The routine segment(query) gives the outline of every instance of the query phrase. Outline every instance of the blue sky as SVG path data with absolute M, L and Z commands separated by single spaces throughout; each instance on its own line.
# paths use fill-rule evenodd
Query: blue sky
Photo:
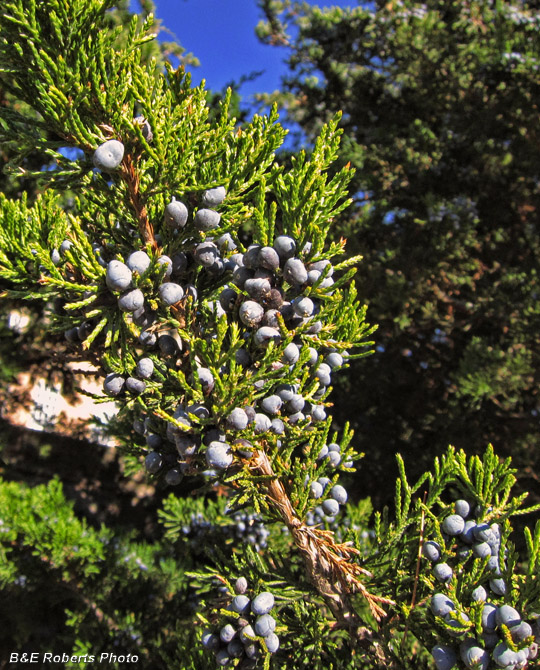
M 264 74 L 254 81 L 246 82 L 241 89 L 242 96 L 248 96 L 256 92 L 271 92 L 279 88 L 281 75 L 287 71 L 282 61 L 286 56 L 286 50 L 261 45 L 254 34 L 255 27 L 262 17 L 255 0 L 156 0 L 156 15 L 175 36 L 185 49 L 195 55 L 201 63 L 200 67 L 192 69 L 193 83 L 198 84 L 204 78 L 209 89 L 220 90 L 228 83 L 254 71 L 264 70 Z M 336 0 L 323 2 L 311 1 L 312 5 L 357 6 L 356 0 Z M 140 7 L 136 0 L 132 0 L 132 7 L 136 12 Z M 166 40 L 172 39 L 166 34 L 161 37 Z

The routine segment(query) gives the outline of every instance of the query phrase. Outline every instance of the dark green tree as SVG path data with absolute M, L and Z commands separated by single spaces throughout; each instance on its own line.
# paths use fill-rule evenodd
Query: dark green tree
M 420 470 L 450 443 L 477 450 L 490 440 L 501 451 L 512 454 L 523 469 L 524 488 L 535 487 L 538 466 L 539 414 L 539 197 L 540 21 L 535 3 L 495 1 L 360 2 L 354 9 L 322 9 L 305 3 L 261 1 L 267 20 L 257 27 L 261 40 L 290 48 L 289 69 L 279 99 L 308 142 L 337 110 L 342 110 L 341 128 L 346 132 L 339 159 L 358 168 L 350 189 L 356 202 L 333 226 L 334 236 L 347 235 L 349 252 L 362 255 L 358 289 L 377 328 L 375 356 L 351 368 L 349 376 L 336 393 L 335 415 L 352 417 L 361 447 L 370 457 L 369 479 L 380 492 L 395 451 L 408 454 Z

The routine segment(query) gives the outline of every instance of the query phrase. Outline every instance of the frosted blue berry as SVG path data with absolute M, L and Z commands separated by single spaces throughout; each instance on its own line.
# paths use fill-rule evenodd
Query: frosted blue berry
M 149 433 L 146 437 L 146 442 L 148 446 L 153 450 L 157 449 L 161 446 L 163 441 L 160 435 L 153 433 Z
M 322 503 L 322 507 L 325 513 L 329 516 L 334 516 L 338 514 L 339 510 L 339 504 L 336 500 L 332 498 L 328 498 Z
M 136 372 L 138 376 L 144 379 L 148 379 L 152 376 L 154 369 L 154 364 L 151 358 L 146 357 L 139 360 L 136 366 Z
M 297 258 L 289 258 L 285 263 L 283 270 L 283 277 L 288 283 L 294 286 L 299 286 L 303 284 L 307 281 L 307 272 L 305 267 L 301 260 Z
M 69 240 L 66 239 L 61 243 L 60 248 L 60 253 L 63 255 L 69 250 L 73 247 L 73 243 Z
M 188 415 L 195 415 L 198 419 L 203 420 L 210 418 L 210 412 L 208 408 L 204 405 L 200 403 L 194 403 L 186 406 L 185 410 Z
M 295 314 L 303 318 L 307 318 L 313 314 L 315 306 L 312 300 L 308 297 L 302 297 L 297 299 L 292 302 Z
M 332 352 L 325 357 L 325 363 L 332 369 L 340 368 L 343 364 L 343 358 L 340 354 L 336 352 Z
M 183 288 L 179 285 L 175 283 L 171 282 L 167 282 L 160 285 L 159 290 L 159 295 L 161 299 L 166 305 L 171 306 L 175 304 L 181 300 L 184 296 L 184 292 Z
M 492 533 L 490 525 L 486 523 L 482 523 L 477 525 L 476 529 L 474 531 L 474 535 L 477 541 L 486 542 L 492 539 Z
M 78 326 L 77 328 L 76 326 L 72 328 L 65 331 L 64 330 L 64 335 L 65 339 L 69 342 L 77 342 L 79 341 L 78 332 Z
M 296 245 L 295 241 L 291 238 L 287 236 L 278 236 L 274 241 L 273 246 L 279 257 L 282 261 L 293 257 L 296 250 Z
M 286 408 L 289 413 L 294 413 L 302 411 L 305 405 L 305 400 L 302 395 L 295 393 L 292 397 L 286 404 Z
M 147 454 L 145 458 L 145 468 L 150 474 L 154 474 L 158 472 L 161 467 L 162 463 L 162 455 L 154 451 Z
M 174 229 L 178 229 L 182 228 L 186 225 L 188 217 L 188 210 L 185 204 L 173 198 L 171 202 L 165 207 L 164 216 L 164 220 L 167 225 Z
M 210 393 L 213 389 L 215 384 L 214 377 L 212 373 L 208 368 L 201 367 L 197 369 L 196 374 L 201 384 L 203 390 L 206 394 Z
M 253 422 L 253 429 L 256 434 L 260 434 L 266 432 L 270 430 L 272 426 L 270 418 L 264 414 L 256 413 L 255 418 Z
M 491 603 L 487 603 L 483 606 L 481 619 L 483 631 L 490 633 L 495 631 L 497 624 L 497 607 Z
M 253 278 L 254 274 L 253 270 L 243 266 L 238 266 L 233 270 L 232 281 L 236 287 L 243 289 L 246 281 L 249 279 Z
M 109 395 L 115 396 L 119 395 L 122 391 L 124 387 L 125 381 L 123 376 L 119 374 L 115 373 L 111 373 L 106 376 L 103 385 L 104 391 Z
M 432 596 L 430 603 L 431 610 L 435 616 L 443 617 L 455 609 L 454 603 L 450 600 L 446 594 L 437 593 Z
M 132 271 L 122 262 L 117 260 L 113 260 L 108 263 L 106 273 L 106 283 L 109 288 L 114 291 L 123 291 L 130 287 L 132 280 Z
M 438 561 L 441 555 L 440 546 L 437 542 L 433 541 L 429 541 L 424 543 L 422 547 L 422 555 L 426 558 L 432 562 Z
M 305 414 L 304 413 L 299 411 L 292 414 L 288 415 L 289 424 L 294 425 L 305 420 L 306 418 Z
M 124 145 L 118 140 L 111 139 L 100 145 L 95 151 L 93 155 L 93 163 L 97 169 L 107 172 L 115 171 L 121 164 L 124 154 Z
M 223 235 L 219 236 L 216 240 L 217 245 L 222 252 L 226 252 L 236 250 L 237 246 L 235 242 L 230 233 L 224 233 Z M 233 261 L 232 265 L 235 265 Z M 230 257 L 228 260 L 231 261 Z
M 468 544 L 473 544 L 475 540 L 475 530 L 477 526 L 476 522 L 473 520 L 469 520 L 465 522 L 464 528 L 460 535 L 460 539 L 464 542 Z
M 51 253 L 51 260 L 54 265 L 58 265 L 61 261 L 61 257 L 60 253 L 58 249 L 54 248 Z
M 239 310 L 239 318 L 247 327 L 254 327 L 260 323 L 264 315 L 264 308 L 258 303 L 254 301 L 248 300 L 243 302 Z
M 276 393 L 284 402 L 288 402 L 293 398 L 297 391 L 297 386 L 292 384 L 285 383 L 280 385 L 276 389 Z
M 245 577 L 239 577 L 236 581 L 234 587 L 234 589 L 236 594 L 245 594 L 247 590 L 248 586 L 248 583 Z
M 308 347 L 309 353 L 309 357 L 307 363 L 308 366 L 312 367 L 316 365 L 318 361 L 318 354 L 317 350 L 313 347 Z
M 231 312 L 235 305 L 238 294 L 234 289 L 230 288 L 224 288 L 219 297 L 219 301 L 221 306 L 225 312 Z
M 258 617 L 253 628 L 258 636 L 266 637 L 272 633 L 273 633 L 276 627 L 276 622 L 274 618 L 269 614 L 265 614 Z
M 339 452 L 333 451 L 329 451 L 327 458 L 330 463 L 333 467 L 337 467 L 341 462 L 341 456 Z
M 466 667 L 472 670 L 485 670 L 489 667 L 490 655 L 486 650 L 478 646 L 475 642 L 469 642 L 462 643 L 462 648 L 461 657 Z
M 294 343 L 292 342 L 286 346 L 283 352 L 282 359 L 283 362 L 288 365 L 291 365 L 297 362 L 300 356 L 300 348 Z
M 179 335 L 176 331 L 170 330 L 171 331 L 161 334 L 157 339 L 157 343 L 160 350 L 165 356 L 176 356 L 182 349 L 182 342 Z
M 202 195 L 202 204 L 206 207 L 215 207 L 221 204 L 224 200 L 226 196 L 226 190 L 224 186 L 219 186 L 204 191 Z
M 331 368 L 325 363 L 321 363 L 315 371 L 315 376 L 320 382 L 324 386 L 329 386 L 331 382 Z
M 505 642 L 502 642 L 497 645 L 493 651 L 493 659 L 498 666 L 502 668 L 509 668 L 514 669 L 519 659 L 518 654 L 510 649 Z
M 267 278 L 248 278 L 244 283 L 244 289 L 250 297 L 257 301 L 263 301 L 269 296 L 271 289 L 271 285 Z
M 209 467 L 223 470 L 230 466 L 233 460 L 233 455 L 228 444 L 222 442 L 212 441 L 206 451 L 206 461 Z
M 450 536 L 454 536 L 458 535 L 463 531 L 465 524 L 464 518 L 456 514 L 454 514 L 445 518 L 441 525 L 442 530 Z
M 279 267 L 280 261 L 279 255 L 275 249 L 271 247 L 263 247 L 259 250 L 258 259 L 258 263 L 260 267 L 271 271 L 275 271 Z
M 432 648 L 431 653 L 435 663 L 437 670 L 452 670 L 457 665 L 457 656 L 455 650 L 451 647 L 447 645 L 437 645 Z
M 452 612 L 444 616 L 447 626 L 450 626 L 449 634 L 455 637 L 460 637 L 466 633 L 471 629 L 469 625 L 470 619 L 467 614 L 462 612 L 459 617 L 458 615 Z
M 261 403 L 260 401 L 261 408 L 264 412 L 268 414 L 273 415 L 277 414 L 281 407 L 283 403 L 282 399 L 277 394 L 273 394 L 262 399 Z
M 217 651 L 220 646 L 220 642 L 218 636 L 211 631 L 207 629 L 203 633 L 201 640 L 203 646 L 207 649 L 211 651 Z
M 259 267 L 259 252 L 262 247 L 258 244 L 251 244 L 243 255 L 243 263 L 245 267 L 254 270 Z
M 491 548 L 487 542 L 481 542 L 473 544 L 472 549 L 473 553 L 477 558 L 481 559 L 488 558 L 491 554 Z
M 279 648 L 279 637 L 273 632 L 264 638 L 265 640 L 266 646 L 269 653 L 276 653 Z
M 255 632 L 253 628 L 249 623 L 241 628 L 239 635 L 240 640 L 248 645 L 252 641 L 250 638 L 256 638 Z M 253 601 L 252 603 L 252 612 L 253 610 Z
M 271 342 L 279 342 L 281 338 L 280 332 L 277 329 L 266 326 L 262 326 L 255 331 L 254 336 L 254 340 L 255 344 L 259 347 L 265 347 Z
M 307 277 L 307 283 L 310 287 L 311 286 L 315 285 L 320 278 L 322 273 L 316 270 L 308 270 Z
M 221 649 L 216 653 L 215 657 L 216 663 L 220 666 L 224 666 L 229 664 L 231 660 L 231 659 L 226 649 Z
M 334 271 L 331 262 L 327 259 L 324 260 L 316 261 L 309 263 L 308 268 L 310 270 L 316 270 L 322 274 L 328 266 L 329 268 L 326 273 L 326 276 L 332 276 Z
M 480 585 L 474 589 L 471 595 L 471 598 L 473 602 L 485 602 L 487 598 L 487 593 L 484 587 Z
M 327 277 L 319 284 L 319 288 L 324 289 L 331 287 L 334 283 L 334 281 L 332 277 Z
M 248 417 L 245 411 L 241 408 L 236 408 L 231 411 L 227 417 L 227 423 L 230 428 L 234 430 L 243 430 L 247 427 L 248 423 Z
M 235 596 L 232 601 L 231 605 L 231 609 L 235 612 L 240 614 L 249 612 L 251 602 L 249 598 L 245 595 L 241 594 Z
M 242 656 L 244 652 L 244 647 L 241 641 L 237 639 L 233 639 L 227 646 L 226 650 L 228 655 L 233 658 L 238 658 Z
M 168 485 L 172 486 L 176 486 L 181 482 L 183 478 L 182 474 L 178 468 L 172 468 L 166 473 L 165 477 L 165 481 Z
M 125 383 L 127 390 L 134 395 L 139 395 L 145 391 L 146 387 L 145 382 L 139 379 L 132 377 L 128 377 Z
M 270 612 L 274 605 L 275 601 L 273 594 L 269 592 L 263 592 L 254 598 L 251 604 L 251 610 L 253 614 L 257 616 L 261 616 Z
M 433 570 L 433 574 L 437 580 L 444 583 L 448 582 L 452 579 L 453 573 L 452 568 L 448 564 L 444 563 L 439 563 L 434 566 Z
M 172 260 L 169 256 L 165 255 L 161 255 L 157 260 L 157 264 L 165 267 L 165 272 L 164 277 L 170 277 L 172 273 L 173 269 L 173 264 Z
M 220 214 L 214 210 L 205 208 L 198 210 L 194 218 L 194 225 L 196 229 L 202 232 L 207 232 L 216 228 L 219 226 L 221 218 Z
M 173 254 L 171 258 L 173 266 L 173 275 L 180 275 L 186 272 L 188 267 L 189 263 L 187 255 L 183 252 L 180 251 Z
M 348 496 L 346 489 L 342 485 L 336 484 L 330 491 L 330 496 L 340 504 L 344 504 L 347 502 Z
M 122 294 L 118 299 L 118 306 L 121 311 L 133 313 L 142 308 L 145 300 L 144 295 L 140 289 L 132 289 Z
M 326 412 L 324 406 L 320 405 L 312 405 L 311 410 L 311 416 L 314 421 L 324 421 L 327 417 Z
M 323 496 L 323 486 L 317 481 L 311 483 L 310 488 L 310 494 L 312 498 L 317 499 Z
M 470 512 L 470 504 L 465 500 L 461 499 L 456 501 L 454 507 L 456 514 L 466 519 Z
M 502 605 L 497 609 L 496 616 L 496 620 L 498 625 L 504 624 L 509 627 L 517 625 L 521 622 L 521 617 L 517 610 L 509 605 Z
M 227 624 L 221 628 L 220 633 L 220 638 L 223 642 L 228 643 L 236 636 L 236 630 L 231 624 Z
M 242 347 L 237 350 L 235 354 L 235 362 L 243 367 L 248 367 L 251 363 L 251 357 L 249 353 L 246 349 Z
M 494 578 L 489 581 L 489 585 L 491 590 L 497 595 L 504 596 L 507 591 L 505 580 L 501 578 Z
M 144 251 L 139 250 L 131 253 L 126 262 L 127 265 L 130 270 L 135 271 L 141 276 L 150 266 L 151 260 L 147 253 Z
M 281 419 L 277 418 L 273 418 L 271 422 L 271 428 L 272 432 L 278 435 L 282 435 L 285 431 L 285 425 L 283 421 Z M 281 446 L 280 444 L 277 446 Z
M 141 345 L 151 348 L 155 345 L 157 341 L 157 337 L 155 333 L 148 330 L 143 330 L 140 335 L 138 339 Z
M 509 625 L 511 635 L 514 642 L 518 643 L 533 635 L 533 631 L 531 626 L 527 622 L 523 621 L 515 625 Z
M 320 460 L 324 458 L 328 455 L 329 452 L 328 447 L 327 445 L 323 445 L 320 450 L 317 456 L 317 460 Z

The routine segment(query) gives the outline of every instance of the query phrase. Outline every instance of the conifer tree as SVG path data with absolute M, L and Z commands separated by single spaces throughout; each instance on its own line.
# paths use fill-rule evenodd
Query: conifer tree
M 0 579 L 14 603 L 24 598 L 28 609 L 40 599 L 34 588 L 53 576 L 59 638 L 40 648 L 19 616 L 6 643 L 11 663 L 26 662 L 28 653 L 37 653 L 41 662 L 119 667 L 135 662 L 143 667 L 340 668 L 499 667 L 532 667 L 536 653 L 540 527 L 524 531 L 528 556 L 520 560 L 510 539 L 512 516 L 525 513 L 524 496 L 512 496 L 516 472 L 488 447 L 482 459 L 451 449 L 412 485 L 399 457 L 394 509 L 372 515 L 369 501 L 349 501 L 344 482 L 360 457 L 350 428 L 333 432 L 330 401 L 333 378 L 352 361 L 370 353 L 373 332 L 352 280 L 359 257 L 344 257 L 345 240 L 329 241 L 330 226 L 348 204 L 349 166 L 330 172 L 340 143 L 339 116 L 323 126 L 310 157 L 299 153 L 288 170 L 277 165 L 274 154 L 285 136 L 275 112 L 239 126 L 229 115 L 227 97 L 219 115 L 211 114 L 203 86 L 193 88 L 183 70 L 142 56 L 153 36 L 151 15 L 131 21 L 127 35 L 108 24 L 109 0 L 43 1 L 7 0 L 0 15 L 0 78 L 11 95 L 29 107 L 2 116 L 1 139 L 11 145 L 20 176 L 41 181 L 37 198 L 0 196 L 0 276 L 9 286 L 2 297 L 36 300 L 46 305 L 49 336 L 65 338 L 74 354 L 98 367 L 104 386 L 96 401 L 115 399 L 119 412 L 108 428 L 123 445 L 128 474 L 144 468 L 152 481 L 171 490 L 159 514 L 164 536 L 143 544 L 110 528 L 92 529 L 74 514 L 57 481 L 30 490 L 14 482 L 1 483 Z M 26 153 L 37 149 L 52 158 L 56 168 L 44 172 L 23 164 Z M 61 196 L 69 188 L 76 196 L 68 209 Z M 66 157 L 59 147 L 77 149 Z

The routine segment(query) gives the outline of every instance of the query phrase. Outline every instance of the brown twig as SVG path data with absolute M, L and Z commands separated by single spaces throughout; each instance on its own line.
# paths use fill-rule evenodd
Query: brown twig
M 140 192 L 140 183 L 138 174 L 131 154 L 127 153 L 123 160 L 121 174 L 127 185 L 131 204 L 135 212 L 139 226 L 139 231 L 145 243 L 149 243 L 155 252 L 158 248 L 158 244 L 155 238 L 154 233 L 153 226 L 149 219 L 146 207 L 141 201 Z
M 362 625 L 359 617 L 355 611 L 349 596 L 359 592 L 366 600 L 374 617 L 379 621 L 386 613 L 381 604 L 393 604 L 392 600 L 370 593 L 359 578 L 371 574 L 351 560 L 361 552 L 349 544 L 336 543 L 333 532 L 309 527 L 298 518 L 282 483 L 275 475 L 268 457 L 264 451 L 257 451 L 253 459 L 253 468 L 269 478 L 266 484 L 268 498 L 287 526 L 303 558 L 310 581 L 325 600 L 340 625 L 354 633 L 356 639 L 368 641 L 377 647 L 372 638 L 372 631 Z M 377 655 L 380 661 L 382 652 L 379 648 Z

